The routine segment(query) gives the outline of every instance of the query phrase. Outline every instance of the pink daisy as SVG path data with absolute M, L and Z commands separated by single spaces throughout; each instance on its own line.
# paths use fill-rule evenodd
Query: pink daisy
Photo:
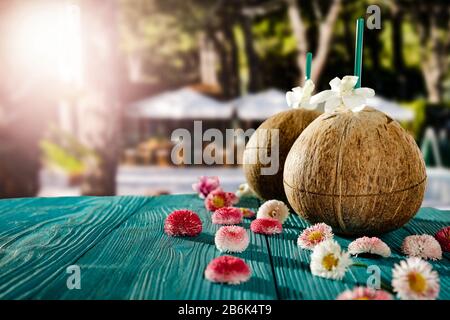
M 380 239 L 376 237 L 362 237 L 355 240 L 349 244 L 348 248 L 348 252 L 352 255 L 364 254 L 365 253 L 377 255 L 384 257 L 388 257 L 392 254 L 389 246 Z
M 437 272 L 433 270 L 431 264 L 417 257 L 413 257 L 402 261 L 398 264 L 394 264 L 393 273 L 392 286 L 398 297 L 404 300 L 433 300 L 437 298 L 440 290 L 439 280 L 439 276 Z
M 219 178 L 216 176 L 209 177 L 205 176 L 200 176 L 198 182 L 192 185 L 193 190 L 198 193 L 200 198 L 204 198 L 211 192 L 216 189 L 220 186 Z
M 225 192 L 226 197 L 228 202 L 230 205 L 231 206 L 237 204 L 239 202 L 239 198 L 235 193 L 231 192 Z
M 300 235 L 297 242 L 301 248 L 306 249 L 313 250 L 316 245 L 326 240 L 333 238 L 332 228 L 324 223 L 317 223 L 305 229 Z
M 436 240 L 438 241 L 444 251 L 449 252 L 450 252 L 450 226 L 447 226 L 438 231 L 435 236 Z
M 208 265 L 205 271 L 205 278 L 210 281 L 215 282 L 225 283 L 232 284 L 237 284 L 248 281 L 251 276 L 251 270 L 244 260 L 236 257 L 225 255 L 227 256 L 221 256 L 212 260 Z
M 223 226 L 215 233 L 215 243 L 218 250 L 222 252 L 238 252 L 240 253 L 246 250 L 249 244 L 249 236 L 247 232 L 243 227 L 237 226 Z
M 190 210 L 177 210 L 169 214 L 166 219 L 164 225 L 164 229 L 165 233 L 171 236 L 196 236 L 201 233 L 202 229 L 202 223 L 198 215 L 194 212 Z
M 430 260 L 442 259 L 442 250 L 440 245 L 435 238 L 430 235 L 424 234 L 422 235 L 415 235 L 407 236 L 404 240 L 402 246 L 402 250 L 404 254 L 410 257 L 417 257 L 425 259 L 432 259 Z
M 233 193 L 224 191 L 219 188 L 214 190 L 207 195 L 204 202 L 205 204 L 206 209 L 210 211 L 214 211 L 220 208 L 232 206 L 238 202 L 238 200 L 237 196 Z
M 212 215 L 212 223 L 215 224 L 221 224 L 230 225 L 242 223 L 243 215 L 240 209 L 233 207 L 224 207 L 216 210 Z
M 255 216 L 255 212 L 247 208 L 241 208 L 243 207 L 239 208 L 243 214 L 243 217 L 246 218 L 251 218 Z
M 282 231 L 282 224 L 277 219 L 273 218 L 258 218 L 253 221 L 250 226 L 251 231 L 255 233 L 263 234 L 267 235 L 280 234 Z
M 335 300 L 392 300 L 393 298 L 391 294 L 383 290 L 377 290 L 372 288 L 366 287 L 356 287 L 352 290 L 347 290 L 341 293 Z

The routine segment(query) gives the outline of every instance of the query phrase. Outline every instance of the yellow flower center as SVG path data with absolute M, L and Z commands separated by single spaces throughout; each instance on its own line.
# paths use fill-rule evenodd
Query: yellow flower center
M 412 290 L 417 293 L 423 293 L 427 288 L 427 284 L 426 280 L 423 275 L 417 272 L 411 272 L 408 276 L 408 280 L 411 291 Z
M 316 242 L 321 240 L 322 238 L 322 233 L 319 231 L 315 231 L 311 232 L 308 236 L 308 240 L 312 242 Z
M 327 271 L 331 271 L 332 269 L 338 265 L 339 261 L 332 253 L 329 254 L 323 257 L 322 261 L 322 265 Z
M 269 214 L 270 217 L 275 218 L 276 218 L 278 214 L 278 210 L 277 209 L 273 209 L 275 210 L 272 210 Z
M 363 297 L 359 297 L 353 300 L 370 300 L 369 297 L 365 296 L 361 296 Z
M 212 201 L 215 207 L 220 208 L 224 207 L 224 199 L 222 197 L 216 196 L 214 197 L 213 197 Z

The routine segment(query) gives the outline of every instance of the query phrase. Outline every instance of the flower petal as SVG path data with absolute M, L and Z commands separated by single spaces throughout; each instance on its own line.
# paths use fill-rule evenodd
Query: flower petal
M 337 109 L 341 104 L 341 99 L 337 97 L 333 97 L 332 99 L 326 100 L 324 108 L 326 113 L 330 113 Z
M 342 97 L 343 102 L 345 106 L 346 107 L 350 109 L 357 108 L 365 105 L 366 100 L 363 97 L 355 95 L 350 95 Z
M 303 97 L 311 97 L 311 95 L 315 88 L 315 86 L 312 80 L 311 81 L 310 79 L 306 81 L 303 88 Z
M 346 91 L 353 90 L 353 89 L 356 84 L 358 80 L 358 77 L 356 76 L 344 76 L 341 81 L 340 86 L 340 90 L 345 92 Z
M 292 108 L 293 107 L 294 107 L 295 100 L 294 93 L 291 91 L 290 91 L 286 93 L 286 99 L 288 106 Z
M 372 97 L 375 95 L 375 91 L 373 89 L 365 87 L 361 88 L 358 88 L 354 89 L 354 94 L 360 96 L 367 98 Z
M 331 90 L 324 90 L 311 97 L 310 102 L 314 104 L 318 104 L 324 102 L 329 99 L 334 97 L 338 97 L 338 94 L 335 92 Z
M 332 79 L 329 83 L 330 86 L 332 91 L 338 92 L 340 91 L 341 81 L 338 77 L 336 77 Z

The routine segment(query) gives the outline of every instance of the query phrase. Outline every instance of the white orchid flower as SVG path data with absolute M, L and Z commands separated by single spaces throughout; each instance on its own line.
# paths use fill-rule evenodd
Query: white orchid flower
M 304 87 L 296 87 L 286 93 L 286 100 L 289 107 L 294 108 L 302 108 L 312 110 L 316 108 L 318 104 L 312 104 L 310 101 L 312 92 L 314 91 L 315 85 L 311 79 L 305 81 Z
M 325 102 L 325 112 L 329 113 L 337 109 L 347 109 L 356 112 L 363 110 L 366 104 L 366 99 L 375 95 L 375 91 L 370 88 L 354 88 L 354 87 L 358 80 L 358 76 L 344 76 L 342 80 L 337 77 L 330 81 L 331 90 L 325 90 L 315 95 L 311 99 L 311 103 L 319 104 L 320 103 Z

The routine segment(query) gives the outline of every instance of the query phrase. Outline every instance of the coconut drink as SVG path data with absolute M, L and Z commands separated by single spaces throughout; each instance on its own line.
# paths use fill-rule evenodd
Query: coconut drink
M 426 180 L 425 165 L 420 151 L 412 136 L 403 129 L 400 124 L 385 114 L 365 104 L 365 98 L 374 95 L 373 89 L 365 88 L 353 89 L 359 77 L 346 76 L 342 80 L 335 78 L 330 83 L 332 89 L 320 93 L 317 99 L 325 102 L 325 112 L 311 123 L 301 134 L 293 145 L 285 161 L 284 174 L 284 188 L 291 207 L 301 216 L 311 223 L 324 222 L 332 227 L 335 232 L 348 235 L 366 235 L 382 233 L 399 228 L 410 220 L 420 208 L 424 195 Z
M 269 118 L 261 124 L 251 137 L 244 152 L 243 163 L 243 168 L 248 185 L 254 192 L 258 196 L 263 199 L 276 199 L 287 203 L 283 185 L 283 171 L 285 159 L 293 144 L 304 129 L 316 118 L 322 113 L 314 110 L 300 109 L 292 109 L 287 111 L 281 112 Z M 275 171 L 264 174 L 263 169 L 268 167 L 273 164 L 264 164 L 260 155 L 267 154 L 274 156 L 276 155 L 271 154 L 271 150 L 278 150 L 278 164 Z M 274 129 L 278 129 L 278 131 L 271 131 Z M 272 145 L 274 143 L 278 144 L 276 146 Z
M 261 124 L 251 137 L 244 152 L 243 163 L 243 167 L 246 179 L 249 186 L 257 196 L 263 199 L 276 199 L 284 202 L 288 202 L 283 187 L 283 170 L 286 157 L 293 144 L 305 128 L 316 118 L 322 113 L 317 110 L 318 104 L 311 103 L 311 95 L 314 90 L 314 84 L 310 77 L 311 73 L 312 53 L 306 54 L 306 78 L 304 87 L 297 87 L 286 93 L 286 100 L 288 104 L 292 109 L 279 113 L 269 118 Z M 270 158 L 270 163 L 267 162 L 269 156 Z

